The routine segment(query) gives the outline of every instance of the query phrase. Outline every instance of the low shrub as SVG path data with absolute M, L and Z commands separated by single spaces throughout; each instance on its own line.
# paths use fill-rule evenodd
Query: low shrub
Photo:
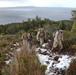
M 45 68 L 45 66 L 41 66 L 41 65 L 36 55 L 29 52 L 28 51 L 26 48 L 27 47 L 23 48 L 23 50 L 19 52 L 15 52 L 14 57 L 14 59 L 12 63 L 11 62 L 7 68 L 7 71 L 5 69 L 3 73 L 6 72 L 8 73 L 6 74 L 11 75 L 45 75 L 46 66 Z
M 71 62 L 69 67 L 67 71 L 67 75 L 76 75 L 76 59 L 73 59 L 72 62 Z

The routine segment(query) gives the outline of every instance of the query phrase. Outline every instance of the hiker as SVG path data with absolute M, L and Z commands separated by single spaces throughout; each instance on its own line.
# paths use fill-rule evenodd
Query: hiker
M 54 51 L 52 50 L 58 46 L 60 47 L 60 51 L 63 47 L 62 43 L 63 39 L 63 33 L 64 29 L 62 28 L 58 30 L 57 30 L 55 34 L 54 39 L 53 45 L 51 51 Z
M 26 31 L 22 36 L 21 38 L 23 41 L 23 45 L 27 45 L 28 39 Z
M 37 36 L 37 40 L 39 45 L 40 45 L 41 47 L 44 42 L 46 38 L 46 34 L 43 28 L 39 28 L 38 31 Z
M 27 35 L 28 39 L 28 49 L 31 49 L 32 44 L 33 40 L 32 42 L 33 38 L 33 34 L 32 33 L 28 33 Z
M 30 50 L 32 45 L 33 34 L 31 33 L 26 33 L 26 32 L 22 35 L 21 39 L 23 40 L 23 45 L 27 47 L 28 50 Z

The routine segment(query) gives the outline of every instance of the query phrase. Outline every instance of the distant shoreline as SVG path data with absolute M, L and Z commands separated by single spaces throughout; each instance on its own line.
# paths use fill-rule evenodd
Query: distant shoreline
M 61 8 L 61 9 L 65 8 L 72 9 L 76 9 L 76 8 L 72 7 L 42 7 L 30 6 L 17 6 L 13 7 L 0 7 L 1 8 Z

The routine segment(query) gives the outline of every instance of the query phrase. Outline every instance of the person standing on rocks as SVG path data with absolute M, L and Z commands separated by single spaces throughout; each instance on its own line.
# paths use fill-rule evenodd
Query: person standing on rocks
M 62 43 L 63 39 L 63 33 L 64 29 L 62 28 L 58 30 L 57 30 L 55 34 L 53 45 L 51 51 L 54 51 L 52 50 L 58 46 L 60 47 L 60 48 L 59 52 L 63 47 Z
M 26 45 L 27 47 L 28 37 L 26 32 L 22 35 L 21 39 L 23 40 L 23 45 Z
M 43 28 L 39 28 L 37 35 L 37 40 L 40 46 L 42 46 L 42 45 L 44 42 L 46 38 L 46 34 Z
M 27 35 L 28 39 L 28 49 L 31 49 L 32 45 L 32 44 L 33 40 L 32 42 L 33 38 L 33 34 L 32 33 L 28 33 Z
M 23 45 L 27 47 L 28 50 L 30 50 L 32 45 L 33 34 L 31 33 L 26 33 L 26 32 L 22 35 L 21 39 L 23 40 Z

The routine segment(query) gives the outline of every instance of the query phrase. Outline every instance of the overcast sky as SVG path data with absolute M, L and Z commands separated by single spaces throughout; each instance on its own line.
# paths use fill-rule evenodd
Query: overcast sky
M 44 7 L 75 7 L 76 9 L 76 0 L 0 0 L 0 7 L 9 7 L 22 6 L 31 6 Z

